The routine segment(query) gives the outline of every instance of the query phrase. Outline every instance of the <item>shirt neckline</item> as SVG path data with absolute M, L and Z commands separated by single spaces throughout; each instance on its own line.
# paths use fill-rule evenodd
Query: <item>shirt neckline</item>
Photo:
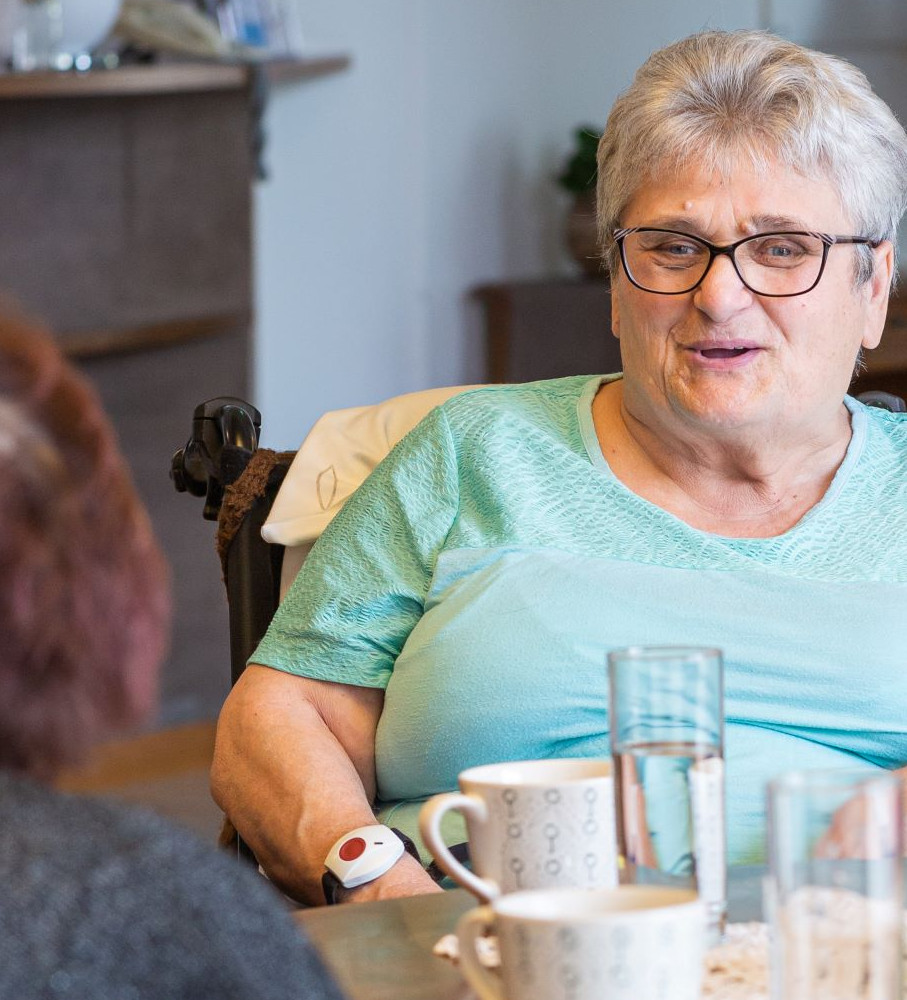
M 745 546 L 776 543 L 778 539 L 788 537 L 825 510 L 835 502 L 847 484 L 864 450 L 868 424 L 864 408 L 848 394 L 843 401 L 850 415 L 852 435 L 843 459 L 825 493 L 795 524 L 779 535 L 752 537 L 725 536 L 695 528 L 680 518 L 635 493 L 616 477 L 602 451 L 592 417 L 592 404 L 600 386 L 622 379 L 622 373 L 593 377 L 584 387 L 577 402 L 577 417 L 585 451 L 592 465 L 608 480 L 612 487 L 622 492 L 628 500 L 675 522 L 700 536 Z

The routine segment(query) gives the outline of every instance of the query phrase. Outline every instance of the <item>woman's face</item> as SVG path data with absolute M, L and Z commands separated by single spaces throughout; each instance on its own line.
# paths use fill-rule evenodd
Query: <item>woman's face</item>
M 764 433 L 773 426 L 821 427 L 822 421 L 838 419 L 860 346 L 870 349 L 878 344 L 884 323 L 892 261 L 891 245 L 885 243 L 876 252 L 875 278 L 855 287 L 855 247 L 847 245 L 831 247 L 820 283 L 807 294 L 784 298 L 759 297 L 743 285 L 727 256 L 717 257 L 703 282 L 693 291 L 678 295 L 660 295 L 634 288 L 621 270 L 612 287 L 612 326 L 622 345 L 625 405 L 641 414 L 641 407 L 657 419 L 715 434 L 737 434 L 745 427 Z M 742 168 L 729 180 L 694 169 L 681 170 L 640 188 L 621 217 L 621 226 L 666 228 L 694 235 L 721 246 L 762 231 L 797 230 L 856 236 L 832 186 L 778 167 L 763 174 Z

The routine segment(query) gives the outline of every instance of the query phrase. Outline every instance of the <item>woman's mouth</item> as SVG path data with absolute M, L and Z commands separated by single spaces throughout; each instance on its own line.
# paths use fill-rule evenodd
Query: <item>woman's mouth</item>
M 747 364 L 761 352 L 762 348 L 755 343 L 747 342 L 717 343 L 713 341 L 690 344 L 687 349 L 700 363 L 712 368 L 721 369 L 732 368 Z
M 728 358 L 737 357 L 753 349 L 745 347 L 737 347 L 733 348 L 709 348 L 701 349 L 700 353 L 707 358 Z

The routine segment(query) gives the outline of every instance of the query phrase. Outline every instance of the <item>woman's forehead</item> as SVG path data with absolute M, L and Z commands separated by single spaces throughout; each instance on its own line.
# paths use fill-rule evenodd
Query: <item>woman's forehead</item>
M 837 188 L 823 175 L 808 176 L 779 162 L 757 165 L 744 161 L 721 169 L 703 164 L 664 165 L 651 169 L 636 188 L 621 215 L 621 225 L 657 225 L 666 228 L 687 229 L 687 224 L 706 225 L 712 222 L 726 226 L 730 224 L 742 234 L 781 228 L 840 228 L 848 219 Z

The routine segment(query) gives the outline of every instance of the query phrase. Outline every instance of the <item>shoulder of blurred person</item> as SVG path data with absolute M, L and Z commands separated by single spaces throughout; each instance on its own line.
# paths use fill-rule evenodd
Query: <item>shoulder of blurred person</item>
M 94 799 L 60 794 L 30 779 L 0 773 L 0 878 L 5 890 L 0 915 L 0 998 L 12 1000 L 29 996 L 146 997 L 158 1000 L 199 1000 L 232 998 L 338 1000 L 342 996 L 275 890 L 264 878 L 197 840 L 192 835 L 144 811 Z

